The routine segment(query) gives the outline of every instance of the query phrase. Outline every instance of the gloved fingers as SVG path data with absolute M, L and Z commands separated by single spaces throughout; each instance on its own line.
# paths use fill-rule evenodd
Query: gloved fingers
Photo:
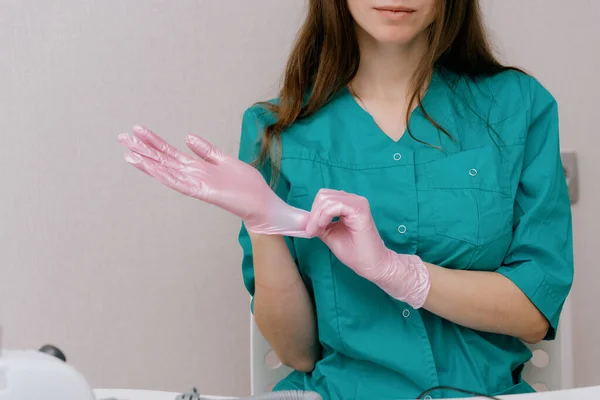
M 134 135 L 137 137 L 149 146 L 171 157 L 184 164 L 189 164 L 195 162 L 195 159 L 181 152 L 175 147 L 169 144 L 163 139 L 148 129 L 137 124 L 133 129 Z
M 362 213 L 370 213 L 370 206 L 368 201 L 365 197 L 354 194 L 341 191 L 336 191 L 328 189 L 325 192 L 328 200 L 332 201 L 336 201 L 341 203 L 347 206 L 351 210 L 350 215 L 340 215 L 341 218 L 351 216 L 355 214 Z
M 118 136 L 118 141 L 125 146 L 131 151 L 144 157 L 158 162 L 162 165 L 164 165 L 174 170 L 180 171 L 183 169 L 184 165 L 180 162 L 164 153 L 159 152 L 155 149 L 150 147 L 136 136 L 131 136 L 125 133 Z
M 165 153 L 159 151 L 154 148 L 149 146 L 137 137 L 124 133 L 118 136 L 119 141 L 133 152 L 139 154 L 145 158 L 158 162 L 167 167 L 172 171 L 176 171 L 180 173 L 187 174 L 192 173 L 196 178 L 199 175 L 205 177 L 210 174 L 210 164 L 199 159 L 191 159 L 186 162 L 182 162 L 172 157 Z
M 149 175 L 153 177 L 162 182 L 161 178 L 167 178 L 172 181 L 174 181 L 177 179 L 174 173 L 170 172 L 164 165 L 156 161 L 145 157 L 135 152 L 130 152 L 125 156 L 125 160 L 130 164 Z
M 338 195 L 351 195 L 345 191 L 326 188 L 321 188 L 318 192 L 316 197 L 323 198 L 323 199 Z
M 323 209 L 328 209 L 335 204 L 339 204 L 340 206 L 336 211 L 334 217 L 351 217 L 360 211 L 361 206 L 366 205 L 368 208 L 368 201 L 363 197 L 341 191 L 329 189 L 320 189 L 313 202 L 311 213 L 317 211 L 321 213 Z
M 211 163 L 216 164 L 224 161 L 229 157 L 226 153 L 214 146 L 207 141 L 200 137 L 195 135 L 187 135 L 186 140 L 187 146 L 199 157 L 204 160 Z
M 366 216 L 370 216 L 371 214 L 369 201 L 365 197 L 351 193 L 328 189 L 323 189 L 323 198 L 325 198 L 329 201 L 339 202 L 346 206 L 344 213 L 340 214 L 339 216 L 342 220 L 355 217 L 358 215 Z M 348 222 L 353 222 L 349 220 Z
M 135 167 L 147 175 L 151 177 L 155 177 L 147 171 L 141 163 L 142 158 L 139 154 L 132 152 L 128 152 L 124 157 L 127 162 Z
M 321 189 L 315 198 L 307 227 L 307 234 L 314 234 L 316 233 L 322 236 L 333 218 L 338 217 L 342 223 L 352 230 L 359 230 L 365 228 L 367 223 L 372 220 L 368 200 L 365 198 L 357 195 L 330 189 Z
M 138 169 L 153 177 L 164 185 L 184 195 L 197 198 L 206 202 L 206 194 L 205 185 L 199 179 L 191 179 L 185 175 L 169 169 L 168 167 L 150 159 L 145 158 L 135 153 L 129 153 L 124 159 Z
M 310 236 L 322 236 L 335 217 L 339 217 L 343 212 L 344 204 L 326 199 L 314 202 L 310 213 L 306 228 L 306 233 Z

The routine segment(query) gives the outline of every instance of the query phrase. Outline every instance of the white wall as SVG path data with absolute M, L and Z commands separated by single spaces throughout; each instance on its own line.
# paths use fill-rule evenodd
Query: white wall
M 303 2 L 271 0 L 254 1 L 182 0 L 0 0 L 0 323 L 4 325 L 6 345 L 11 348 L 38 347 L 47 341 L 59 345 L 96 387 L 132 387 L 184 391 L 196 384 L 203 393 L 244 394 L 249 392 L 249 300 L 242 283 L 237 238 L 238 220 L 210 207 L 171 192 L 125 163 L 116 136 L 136 123 L 146 124 L 174 143 L 184 147 L 184 136 L 194 130 L 228 151 L 237 152 L 241 114 L 254 101 L 273 95 L 291 42 L 302 17 Z
M 10 348 L 37 347 L 46 342 L 58 344 L 95 387 L 130 387 L 181 391 L 196 385 L 205 393 L 242 395 L 248 392 L 248 298 L 242 286 L 236 237 L 238 221 L 217 210 L 170 192 L 125 164 L 115 136 L 135 123 L 145 124 L 182 147 L 185 134 L 196 131 L 232 153 L 237 150 L 241 111 L 253 101 L 273 96 L 291 41 L 300 23 L 305 2 L 298 0 L 177 0 L 0 0 L 0 278 L 0 321 L 5 327 L 5 343 Z M 600 2 L 592 0 L 483 0 L 493 35 L 504 58 L 533 72 L 555 95 L 560 103 L 563 146 L 578 151 L 582 183 L 580 203 L 574 207 L 577 270 L 573 301 L 575 385 L 600 384 L 600 320 L 597 316 L 599 277 L 595 269 L 600 215 L 593 205 L 600 203 L 600 182 L 595 177 L 600 137 L 596 132 L 600 92 L 600 23 Z

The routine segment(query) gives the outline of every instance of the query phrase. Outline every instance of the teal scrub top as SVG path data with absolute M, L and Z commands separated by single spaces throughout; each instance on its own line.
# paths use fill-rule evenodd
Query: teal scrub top
M 292 206 L 308 210 L 320 188 L 331 188 L 361 195 L 369 200 L 375 222 L 386 245 L 395 252 L 419 255 L 423 260 L 449 269 L 491 271 L 504 275 L 518 286 L 552 325 L 545 340 L 554 339 L 562 307 L 572 284 L 573 268 L 570 202 L 560 157 L 557 104 L 551 94 L 534 78 L 513 70 L 475 80 L 436 71 L 422 102 L 426 112 L 452 135 L 452 139 L 437 130 L 418 107 L 412 114 L 409 123 L 414 139 L 406 132 L 397 143 L 382 132 L 346 88 L 337 93 L 329 103 L 311 117 L 297 121 L 282 134 L 281 173 L 275 189 L 278 195 Z M 338 261 L 319 239 L 285 238 L 314 303 L 322 355 L 311 374 L 294 372 L 277 385 L 278 390 L 314 390 L 328 400 L 415 398 L 422 391 L 442 384 L 490 395 L 512 394 L 534 391 L 521 377 L 522 366 L 532 357 L 529 348 L 517 338 L 473 330 L 451 322 L 420 308 L 416 310 L 394 299 Z M 274 122 L 271 114 L 255 105 L 244 113 L 239 159 L 249 163 L 257 158 L 264 125 Z M 238 237 L 243 251 L 242 271 L 245 284 L 250 294 L 254 293 L 253 257 L 248 233 L 243 226 Z M 431 398 L 461 397 L 460 392 L 438 390 L 430 394 Z M 271 174 L 268 166 L 261 170 L 268 182 Z

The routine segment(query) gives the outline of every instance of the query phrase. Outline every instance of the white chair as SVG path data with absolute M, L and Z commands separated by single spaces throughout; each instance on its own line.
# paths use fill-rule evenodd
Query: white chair
M 529 346 L 533 354 L 531 361 L 527 363 L 523 372 L 523 378 L 538 391 L 551 391 L 569 389 L 573 388 L 573 351 L 572 334 L 571 303 L 569 297 L 564 305 L 561 317 L 561 322 L 555 341 L 544 341 L 538 344 Z
M 565 370 L 564 365 L 569 363 L 569 353 L 561 352 L 561 332 L 555 340 L 530 346 L 533 353 L 533 359 L 525 365 L 522 378 L 538 391 L 559 390 L 569 388 L 564 386 L 565 378 Z M 251 391 L 253 395 L 259 394 L 271 391 L 274 385 L 293 370 L 281 364 L 272 348 L 261 334 L 251 314 L 250 320 L 251 348 Z
M 538 392 L 559 390 L 562 389 L 561 372 L 561 364 L 560 340 L 553 340 L 555 341 L 543 342 L 529 346 L 533 353 L 533 357 L 525 366 L 523 373 L 523 379 L 533 387 Z

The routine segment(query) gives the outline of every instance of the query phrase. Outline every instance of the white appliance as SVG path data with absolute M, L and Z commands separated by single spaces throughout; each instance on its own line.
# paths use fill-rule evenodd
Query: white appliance
M 95 396 L 82 374 L 66 363 L 66 358 L 60 350 L 53 346 L 46 345 L 39 350 L 0 350 L 0 400 L 35 400 L 44 399 L 77 400 L 95 400 Z

